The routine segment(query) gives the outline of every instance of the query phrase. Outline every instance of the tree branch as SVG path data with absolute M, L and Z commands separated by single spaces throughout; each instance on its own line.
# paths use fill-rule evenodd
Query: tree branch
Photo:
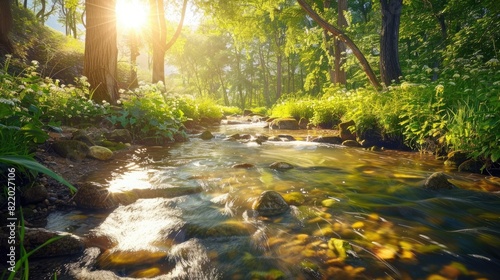
M 304 0 L 297 0 L 297 1 L 304 11 L 320 26 L 335 36 L 342 41 L 351 49 L 353 53 L 360 63 L 370 82 L 376 89 L 380 89 L 381 85 L 378 80 L 366 58 L 353 41 L 344 33 L 341 30 L 330 24 L 318 15 Z

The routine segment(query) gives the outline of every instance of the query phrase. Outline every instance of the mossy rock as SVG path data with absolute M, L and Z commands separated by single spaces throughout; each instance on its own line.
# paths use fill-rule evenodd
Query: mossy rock
M 31 256 L 34 258 L 58 257 L 72 255 L 80 253 L 84 250 L 84 243 L 79 237 L 70 234 L 50 231 L 42 228 L 26 228 L 24 238 L 24 246 L 27 251 L 30 252 L 51 239 L 59 237 L 60 238 L 42 247 Z
M 272 162 L 274 163 L 270 164 L 269 168 L 276 170 L 287 170 L 295 168 L 291 164 L 284 162 Z
M 105 141 L 100 142 L 100 145 L 109 149 L 112 151 L 115 151 L 125 149 L 129 146 L 121 142 L 116 142 L 107 140 L 103 140 Z
M 283 197 L 286 202 L 290 205 L 300 206 L 301 205 L 305 202 L 305 197 L 302 193 L 298 192 L 289 192 L 291 193 L 284 194 Z
M 354 126 L 355 126 L 355 122 L 352 120 L 345 122 L 339 124 L 339 131 L 342 141 L 353 140 L 355 141 L 356 139 L 356 135 L 352 133 L 349 129 L 349 127 Z
M 87 134 L 84 130 L 78 130 L 74 132 L 73 131 L 72 140 L 74 140 L 81 141 L 90 147 L 90 146 L 94 146 L 96 145 L 93 141 Z
M 89 147 L 84 143 L 80 141 L 76 140 L 60 140 L 53 143 L 52 147 L 55 152 L 62 157 L 71 159 L 72 160 L 83 160 L 89 153 Z
M 290 130 L 296 130 L 300 129 L 299 124 L 297 120 L 293 118 L 279 118 L 274 120 L 270 123 L 270 127 L 271 129 Z
M 95 159 L 101 160 L 104 161 L 110 159 L 113 155 L 113 151 L 105 147 L 99 146 L 93 146 L 89 148 L 89 156 Z

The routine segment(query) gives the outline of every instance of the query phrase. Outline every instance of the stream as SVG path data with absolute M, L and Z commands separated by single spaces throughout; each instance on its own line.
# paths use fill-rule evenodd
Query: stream
M 198 138 L 166 147 L 143 147 L 112 161 L 106 169 L 88 175 L 87 180 L 109 185 L 110 191 L 120 191 L 141 188 L 201 187 L 203 192 L 172 198 L 139 199 L 135 203 L 107 212 L 81 210 L 51 213 L 46 229 L 65 231 L 84 237 L 90 233 L 110 241 L 105 249 L 89 248 L 76 260 L 69 261 L 57 279 L 376 279 L 497 279 L 500 271 L 500 186 L 492 191 L 492 178 L 482 175 L 453 172 L 429 155 L 397 151 L 372 152 L 361 149 L 303 141 L 263 142 L 226 141 L 226 137 L 235 133 L 276 135 L 287 134 L 297 135 L 297 131 L 274 131 L 262 128 L 262 123 L 252 124 L 222 125 L 213 129 L 214 139 L 206 141 Z M 251 209 L 253 202 L 266 190 L 276 191 L 293 203 L 286 214 L 268 217 L 257 216 Z M 458 188 L 438 191 L 427 190 L 421 187 L 428 176 L 440 170 L 453 177 L 451 181 Z M 294 169 L 280 171 L 269 168 L 272 162 L 288 162 Z M 251 168 L 231 168 L 240 163 L 251 163 Z M 304 131 L 303 140 L 310 138 L 315 131 Z

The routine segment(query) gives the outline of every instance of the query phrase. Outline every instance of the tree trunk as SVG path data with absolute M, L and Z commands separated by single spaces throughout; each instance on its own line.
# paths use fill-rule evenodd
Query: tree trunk
M 380 43 L 380 69 L 382 82 L 386 85 L 390 85 L 394 82 L 399 82 L 402 73 L 399 61 L 398 45 L 399 37 L 399 33 L 400 19 L 402 7 L 402 0 L 380 0 L 382 13 L 382 29 Z
M 267 107 L 271 106 L 271 103 L 269 89 L 269 78 L 267 72 L 266 61 L 262 48 L 262 46 L 259 46 L 259 58 L 262 75 L 263 81 L 263 94 L 265 99 L 266 105 Z
M 133 89 L 138 87 L 137 68 L 137 58 L 139 55 L 138 40 L 137 35 L 135 30 L 131 30 L 129 36 L 130 36 L 129 41 L 130 39 L 130 68 L 131 66 L 130 72 L 130 76 L 128 88 Z
M 276 100 L 279 100 L 282 94 L 282 55 L 280 52 L 277 56 L 277 67 L 276 90 Z
M 338 37 L 342 41 L 351 49 L 353 53 L 360 63 L 368 78 L 372 85 L 378 90 L 381 86 L 375 75 L 368 62 L 362 53 L 352 40 L 340 30 L 327 22 L 323 19 L 303 0 L 297 0 L 300 5 L 307 14 L 316 22 L 323 28 L 327 30 L 334 35 Z
M 13 46 L 10 40 L 9 35 L 12 29 L 13 21 L 10 0 L 0 0 L 0 56 L 3 60 L 4 55 L 7 54 L 13 53 Z
M 117 72 L 117 36 L 116 29 L 115 0 L 104 1 L 94 0 L 86 0 L 86 21 L 87 27 L 85 44 L 84 65 L 84 74 L 87 78 L 93 92 L 93 100 L 100 102 L 105 100 L 114 105 L 118 98 L 117 84 L 116 80 Z
M 173 36 L 169 42 L 166 42 L 167 36 L 167 31 L 165 17 L 163 0 L 150 0 L 151 17 L 153 52 L 152 83 L 165 82 L 165 70 L 164 63 L 166 51 L 176 42 L 181 32 L 187 7 L 187 0 L 184 0 L 182 10 L 181 19 Z
M 162 82 L 164 83 L 165 76 L 164 65 L 164 59 L 166 51 L 166 32 L 167 32 L 165 19 L 164 8 L 163 0 L 150 0 L 151 17 L 152 39 L 153 48 L 152 57 L 152 83 Z
M 346 80 L 346 74 L 343 68 L 343 64 L 345 63 L 346 55 L 346 48 L 345 43 L 340 40 L 336 38 L 334 39 L 335 49 L 334 72 L 334 83 L 337 84 L 346 85 L 347 81 Z M 338 0 L 338 14 L 337 23 L 338 27 L 342 29 L 348 26 L 347 20 L 344 14 L 348 9 L 347 0 Z

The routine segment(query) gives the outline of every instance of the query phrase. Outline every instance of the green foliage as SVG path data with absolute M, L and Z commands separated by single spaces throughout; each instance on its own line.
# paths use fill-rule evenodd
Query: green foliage
M 121 127 L 129 129 L 136 138 L 155 138 L 158 140 L 165 139 L 173 141 L 175 134 L 179 132 L 183 122 L 186 118 L 180 109 L 178 99 L 167 96 L 163 84 L 159 83 L 157 84 L 143 84 L 132 92 L 122 94 L 122 109 L 112 114 L 108 119 L 115 125 L 120 125 Z
M 24 177 L 28 178 L 28 182 L 33 182 L 38 173 L 43 173 L 54 178 L 67 186 L 72 192 L 77 190 L 62 178 L 33 160 L 32 156 L 37 145 L 45 142 L 49 138 L 45 128 L 56 128 L 56 119 L 59 124 L 92 119 L 107 113 L 105 107 L 93 103 L 90 99 L 88 88 L 84 78 L 80 79 L 81 83 L 80 88 L 72 86 L 65 86 L 56 81 L 41 78 L 37 71 L 38 62 L 33 61 L 31 66 L 29 66 L 16 75 L 11 75 L 8 71 L 12 58 L 7 56 L 3 65 L 0 65 L 0 139 L 2 144 L 0 148 L 0 163 L 12 165 L 19 169 Z
M 233 106 L 220 106 L 220 108 L 222 112 L 223 115 L 226 116 L 237 114 L 241 114 L 242 112 L 242 111 L 239 107 Z M 251 110 L 254 112 L 256 112 L 253 109 Z

